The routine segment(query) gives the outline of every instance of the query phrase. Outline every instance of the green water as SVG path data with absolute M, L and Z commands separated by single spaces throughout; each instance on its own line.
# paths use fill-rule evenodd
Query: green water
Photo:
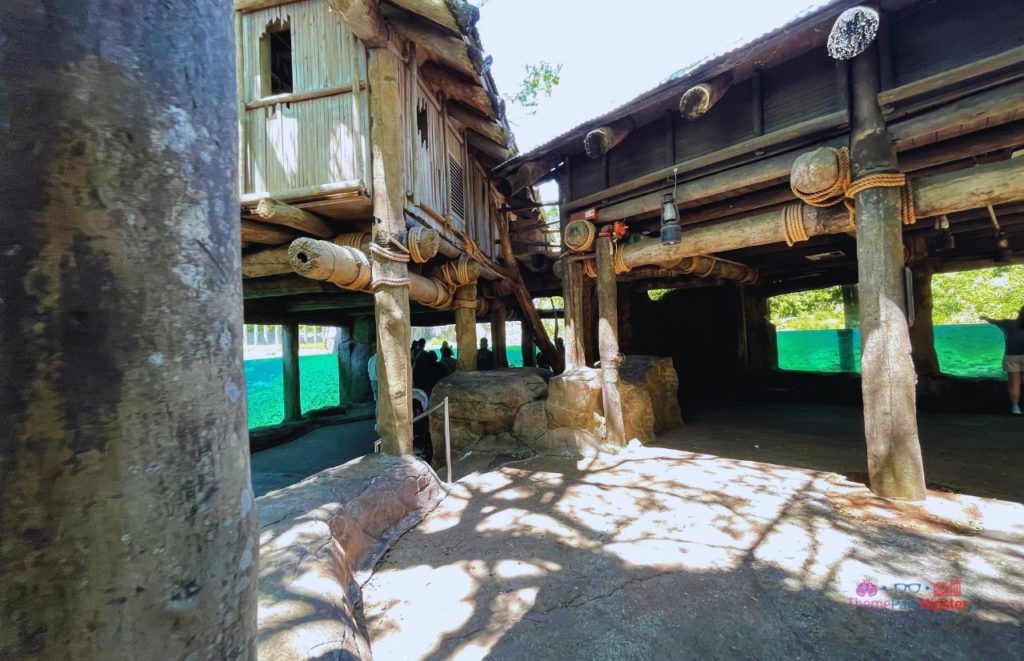
M 248 400 L 248 422 L 250 428 L 281 423 L 284 416 L 283 393 L 283 367 L 281 358 L 245 360 L 245 372 Z M 301 407 L 303 412 L 339 405 L 339 380 L 337 359 L 334 354 L 300 356 L 299 365 L 300 373 Z M 522 367 L 522 354 L 520 346 L 509 346 L 506 351 L 511 367 Z
M 1006 379 L 1001 367 L 1004 343 L 1002 333 L 991 324 L 973 325 L 948 325 L 935 327 L 935 345 L 943 373 L 959 376 Z M 835 330 L 803 330 L 799 331 L 777 331 L 779 367 L 784 370 L 826 372 L 840 372 L 839 333 Z M 855 329 L 853 341 L 855 370 L 859 372 L 860 354 L 860 333 Z

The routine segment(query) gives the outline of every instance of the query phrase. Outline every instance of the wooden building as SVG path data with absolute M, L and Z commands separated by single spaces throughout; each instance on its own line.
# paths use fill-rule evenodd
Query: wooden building
M 349 335 L 349 357 L 343 357 L 343 380 L 363 381 L 374 335 L 378 349 L 381 431 L 386 451 L 410 452 L 410 326 L 457 322 L 460 364 L 472 370 L 476 351 L 475 321 L 490 318 L 502 332 L 510 313 L 526 320 L 542 349 L 557 359 L 520 276 L 516 244 L 543 241 L 530 189 L 508 196 L 499 191 L 489 169 L 514 154 L 515 146 L 476 30 L 477 8 L 459 0 L 236 0 L 242 256 L 246 321 L 285 324 L 286 417 L 299 417 L 296 323 L 340 326 Z M 526 231 L 511 232 L 509 221 L 521 218 Z
M 562 280 L 545 276 L 531 281 L 535 291 L 565 289 L 568 319 L 577 319 L 566 355 L 568 366 L 599 361 L 606 374 L 605 406 L 615 412 L 615 357 L 620 349 L 674 355 L 685 395 L 723 397 L 772 371 L 773 331 L 766 317 L 768 295 L 859 282 L 863 354 L 862 388 L 872 484 L 882 495 L 918 499 L 924 489 L 915 413 L 915 381 L 933 384 L 937 366 L 932 338 L 929 282 L 931 273 L 1019 261 L 1024 247 L 1024 158 L 1016 158 L 1024 135 L 1024 4 L 997 0 L 885 0 L 869 8 L 846 1 L 825 3 L 787 25 L 734 50 L 704 59 L 631 101 L 497 167 L 507 189 L 555 178 L 561 189 L 564 243 L 575 254 L 562 260 Z M 637 290 L 675 287 L 678 319 L 646 314 L 650 301 Z M 603 325 L 599 342 L 592 336 L 599 317 Z

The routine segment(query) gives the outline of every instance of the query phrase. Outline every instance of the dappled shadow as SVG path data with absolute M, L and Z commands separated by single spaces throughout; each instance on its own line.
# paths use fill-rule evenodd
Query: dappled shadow
M 719 657 L 848 658 L 1014 656 L 1024 655 L 1020 624 L 1024 611 L 1024 507 L 1007 503 L 982 506 L 986 530 L 976 538 L 924 533 L 843 518 L 829 505 L 826 475 L 804 470 L 657 448 L 646 448 L 579 461 L 541 458 L 466 477 L 447 500 L 391 549 L 363 591 L 367 627 L 376 658 L 674 658 Z M 899 585 L 959 580 L 970 607 L 964 612 L 876 610 L 849 603 L 866 577 L 878 588 L 877 602 Z

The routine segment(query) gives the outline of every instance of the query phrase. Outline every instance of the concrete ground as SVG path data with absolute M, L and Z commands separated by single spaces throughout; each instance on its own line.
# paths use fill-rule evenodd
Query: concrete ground
M 757 405 L 708 410 L 688 416 L 685 433 L 674 434 L 671 439 L 672 447 L 737 459 L 747 459 L 847 474 L 867 471 L 862 412 L 859 407 L 811 404 Z M 919 415 L 919 432 L 927 481 L 963 493 L 1024 503 L 1024 416 L 994 415 L 949 415 L 929 413 Z
M 764 451 L 816 464 L 829 461 L 865 470 L 836 435 L 818 425 L 795 441 L 813 450 L 776 447 L 778 432 L 767 414 L 758 419 L 702 420 L 660 438 L 658 446 L 578 461 L 542 457 L 489 469 L 479 456 L 471 459 L 480 470 L 465 475 L 442 504 L 396 543 L 363 589 L 363 613 L 376 659 L 479 659 L 901 658 L 910 659 L 1024 658 L 1024 506 L 967 496 L 931 496 L 928 510 L 915 513 L 916 526 L 857 518 L 837 508 L 868 496 L 863 487 L 824 472 L 679 450 L 693 444 L 715 444 L 738 455 Z M 943 441 L 924 441 L 937 471 L 946 452 L 959 457 L 959 446 L 997 453 L 1007 450 L 986 430 Z M 951 602 L 905 599 L 909 589 L 930 600 L 939 581 L 953 587 L 958 580 L 961 594 Z M 978 529 L 945 525 L 957 517 L 971 519 Z M 983 468 L 999 473 L 992 459 Z M 936 603 L 960 610 L 935 610 Z
M 374 442 L 378 437 L 374 430 L 374 420 L 364 420 L 318 428 L 288 443 L 253 453 L 251 457 L 251 469 L 253 488 L 256 498 L 266 493 L 298 482 L 327 468 L 340 465 L 372 451 Z

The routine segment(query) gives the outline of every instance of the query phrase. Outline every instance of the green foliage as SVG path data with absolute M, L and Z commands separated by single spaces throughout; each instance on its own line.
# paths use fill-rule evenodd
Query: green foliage
M 933 320 L 936 325 L 967 324 L 980 323 L 983 316 L 1002 319 L 1015 318 L 1024 300 L 1024 266 L 1016 265 L 934 275 L 932 281 L 933 305 Z M 844 322 L 841 287 L 840 286 L 776 296 L 769 299 L 770 318 L 779 330 L 817 330 L 843 328 Z
M 770 318 L 779 330 L 811 330 L 844 328 L 844 317 L 841 286 L 780 295 L 769 299 Z
M 658 301 L 674 290 L 672 289 L 652 289 L 647 291 L 648 298 L 652 301 Z
M 537 108 L 539 96 L 550 97 L 555 86 L 559 84 L 562 64 L 554 65 L 542 60 L 539 64 L 525 64 L 526 74 L 517 92 L 508 98 L 512 102 L 526 108 Z
M 933 303 L 933 319 L 935 324 L 964 324 L 979 323 L 983 317 L 1002 319 L 1016 318 L 1019 309 L 1024 302 L 1024 266 L 1001 266 L 971 271 L 934 275 L 932 281 Z

